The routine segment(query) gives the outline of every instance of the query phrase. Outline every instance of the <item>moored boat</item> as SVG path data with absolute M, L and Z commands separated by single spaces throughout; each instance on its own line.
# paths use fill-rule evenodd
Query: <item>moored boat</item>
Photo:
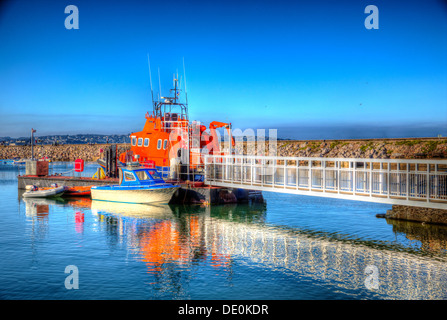
M 90 196 L 91 192 L 91 186 L 77 186 L 75 187 L 65 187 L 64 196 L 70 196 L 68 197 L 75 196 Z
M 116 202 L 148 204 L 159 203 L 168 203 L 179 186 L 168 183 L 165 182 L 156 169 L 154 169 L 143 167 L 125 167 L 119 168 L 120 181 L 120 185 L 98 186 L 93 186 L 91 189 L 91 196 L 92 200 L 98 200 Z
M 178 77 L 174 75 L 174 88 L 169 90 L 170 94 L 166 96 L 160 96 L 158 100 L 152 99 L 152 112 L 145 115 L 146 121 L 142 131 L 131 133 L 130 138 L 130 150 L 120 153 L 117 160 L 118 166 L 130 162 L 138 162 L 142 165 L 149 163 L 160 172 L 163 178 L 176 178 L 178 173 L 181 181 L 194 180 L 199 177 L 203 179 L 204 155 L 225 155 L 234 153 L 235 140 L 232 134 L 231 123 L 212 121 L 208 128 L 197 121 L 190 122 L 185 84 L 185 101 L 181 102 L 180 96 L 181 88 Z M 228 131 L 229 143 L 222 146 L 218 128 L 224 128 Z M 105 169 L 105 161 L 101 160 L 97 162 Z
M 23 159 L 19 159 L 21 160 L 14 160 L 13 163 L 15 165 L 25 165 L 26 163 L 27 162 Z
M 59 187 L 44 188 L 40 188 L 34 187 L 36 188 L 32 188 L 24 193 L 23 193 L 22 197 L 27 198 L 36 198 L 57 197 L 61 197 L 65 190 L 65 186 L 61 186 Z

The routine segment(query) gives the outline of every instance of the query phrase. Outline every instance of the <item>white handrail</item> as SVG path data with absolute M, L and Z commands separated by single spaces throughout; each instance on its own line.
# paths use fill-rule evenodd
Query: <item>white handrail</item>
M 447 160 L 415 159 L 384 159 L 340 158 L 286 157 L 234 155 L 206 155 L 205 160 L 205 179 L 208 184 L 215 185 L 287 193 L 304 194 L 357 200 L 447 209 Z

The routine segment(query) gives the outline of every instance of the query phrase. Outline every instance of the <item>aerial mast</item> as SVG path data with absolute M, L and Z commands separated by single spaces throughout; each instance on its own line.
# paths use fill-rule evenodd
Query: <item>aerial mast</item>
M 153 90 L 152 83 L 151 72 L 150 61 L 149 54 L 147 55 L 148 57 L 148 61 L 149 73 L 150 79 L 151 93 L 152 105 L 154 108 L 154 101 Z
M 186 80 L 185 65 L 184 56 L 183 59 L 183 68 L 184 74 L 185 90 L 185 95 L 186 105 L 188 105 L 187 94 Z
M 158 71 L 159 83 L 159 97 L 161 100 L 162 95 L 161 97 L 161 85 L 160 74 L 160 70 L 158 67 Z

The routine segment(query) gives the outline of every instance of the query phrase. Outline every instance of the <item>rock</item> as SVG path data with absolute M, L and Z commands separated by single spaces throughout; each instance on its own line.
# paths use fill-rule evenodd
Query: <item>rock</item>
M 415 221 L 437 224 L 447 224 L 447 210 L 442 209 L 422 208 L 418 207 L 397 205 L 393 205 L 391 210 L 388 210 L 386 214 L 386 218 L 395 219 Z
M 321 155 L 325 155 L 330 152 L 330 149 L 328 148 L 324 148 L 322 151 Z

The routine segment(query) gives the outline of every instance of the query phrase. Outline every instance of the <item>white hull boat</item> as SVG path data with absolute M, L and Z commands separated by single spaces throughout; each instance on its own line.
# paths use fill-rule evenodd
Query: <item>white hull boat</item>
M 28 191 L 24 193 L 23 193 L 22 197 L 27 198 L 38 198 L 55 197 L 60 196 L 64 193 L 65 189 L 64 185 L 59 187 L 42 189 L 33 191 L 33 190 Z
M 120 185 L 98 186 L 91 187 L 91 196 L 92 200 L 128 203 L 145 204 L 168 204 L 173 195 L 179 188 L 179 186 L 168 183 L 165 182 L 156 169 L 142 167 L 136 168 L 129 167 L 129 168 L 120 167 Z
M 149 204 L 156 203 L 169 203 L 175 191 L 180 187 L 166 184 L 167 185 L 156 187 L 153 186 L 149 187 L 143 186 L 139 187 L 131 186 L 111 186 L 91 187 L 91 194 L 92 200 L 96 200 L 129 203 Z

